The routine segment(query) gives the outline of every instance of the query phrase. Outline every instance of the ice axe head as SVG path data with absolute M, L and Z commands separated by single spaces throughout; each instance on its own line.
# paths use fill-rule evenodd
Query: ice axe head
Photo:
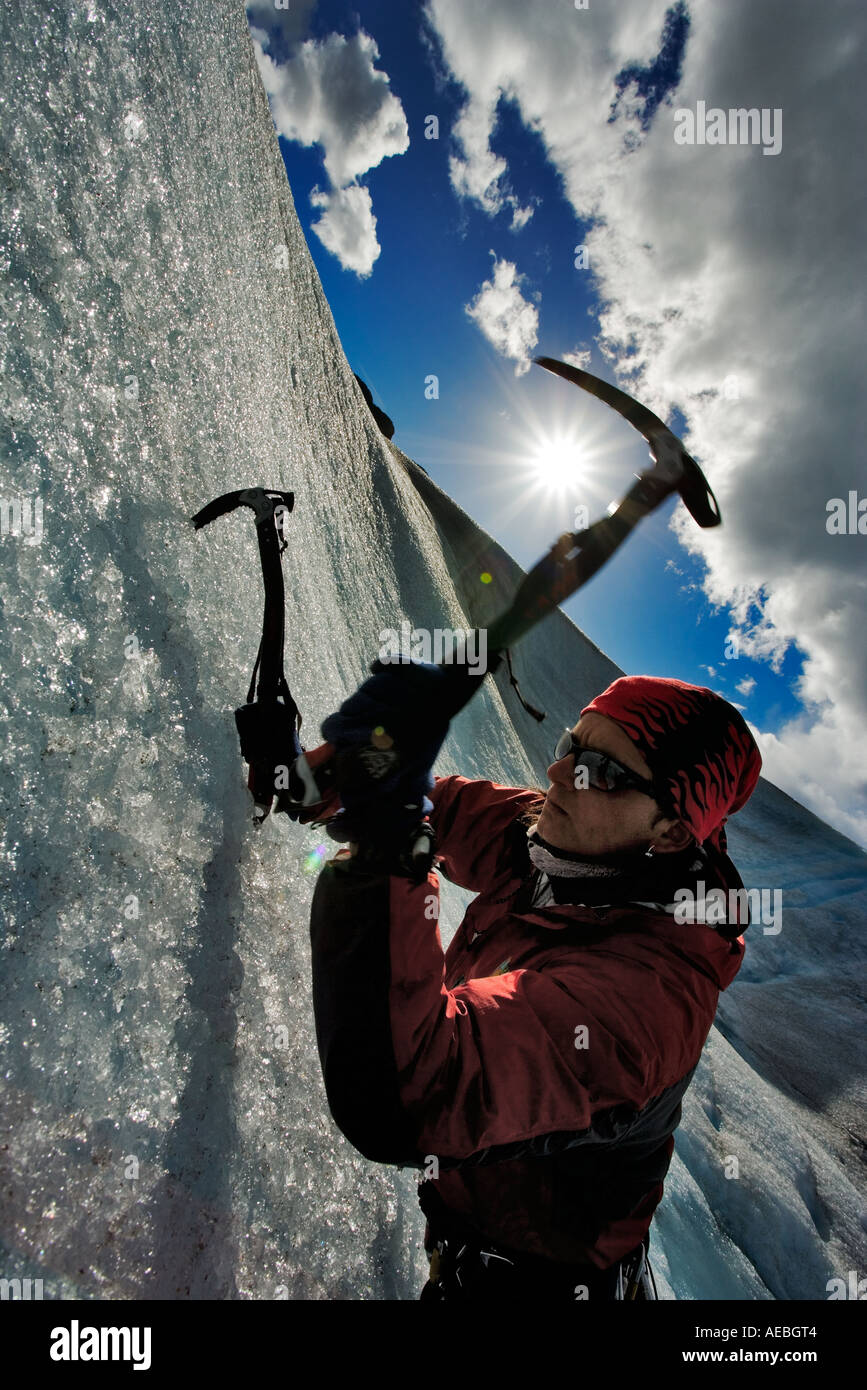
M 655 466 L 641 476 L 647 479 L 658 479 L 668 485 L 669 491 L 677 492 L 690 514 L 700 527 L 707 528 L 719 525 L 722 519 L 716 499 L 698 464 L 686 451 L 681 441 L 670 431 L 663 427 L 662 433 L 657 432 L 648 438 Z
M 666 496 L 675 490 L 699 526 L 707 528 L 721 524 L 721 516 L 715 497 L 698 464 L 687 452 L 682 443 L 652 411 L 610 383 L 570 364 L 546 357 L 538 357 L 535 362 L 594 395 L 629 421 L 648 440 L 656 465 L 641 475 L 643 479 L 660 488 Z

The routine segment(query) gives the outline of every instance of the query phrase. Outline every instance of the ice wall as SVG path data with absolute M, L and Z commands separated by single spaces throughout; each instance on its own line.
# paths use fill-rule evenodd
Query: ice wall
M 512 563 L 379 434 L 350 371 L 297 221 L 240 2 L 9 3 L 0 12 L 0 223 L 3 287 L 0 490 L 12 528 L 0 540 L 3 766 L 0 1216 L 0 1275 L 43 1277 L 46 1298 L 414 1298 L 425 1275 L 413 1175 L 366 1163 L 342 1138 L 329 1117 L 313 1038 L 307 937 L 312 833 L 277 820 L 254 832 L 231 713 L 245 692 L 258 638 L 261 597 L 253 524 L 239 513 L 196 535 L 185 519 L 219 492 L 260 483 L 297 492 L 286 561 L 289 681 L 311 731 L 363 677 L 386 625 L 466 626 L 515 579 Z M 857 1204 L 839 1146 L 854 1070 L 818 1015 L 820 1061 L 805 1092 L 790 1076 L 786 1016 L 799 1000 L 800 935 L 782 978 L 762 940 L 748 989 L 726 1001 L 688 1117 L 658 1247 L 665 1287 L 683 1297 L 825 1297 L 817 1283 L 852 1255 Z M 551 711 L 541 729 L 492 680 L 457 722 L 438 768 L 526 783 L 542 779 L 552 730 L 617 670 L 560 614 L 527 638 L 516 658 L 529 697 Z M 864 855 L 771 788 L 737 841 L 755 869 L 820 845 L 826 876 L 802 908 L 811 977 L 846 992 L 846 912 L 863 911 Z M 765 1154 L 771 1138 L 753 1131 L 770 1104 L 789 1151 L 785 1166 L 751 1177 L 745 1217 L 719 1173 L 715 1116 L 733 1114 L 737 1140 Z M 770 1219 L 783 1206 L 799 1250 L 786 1269 L 743 1229 Z M 760 1036 L 761 1000 L 780 984 L 777 1034 Z M 482 598 L 472 568 L 482 551 L 498 583 Z M 455 926 L 462 895 L 445 890 L 445 920 Z

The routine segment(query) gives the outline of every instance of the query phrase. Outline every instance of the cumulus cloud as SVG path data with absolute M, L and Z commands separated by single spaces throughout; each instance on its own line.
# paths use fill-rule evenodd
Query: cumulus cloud
M 492 153 L 489 141 L 496 114 L 494 102 L 471 99 L 466 104 L 453 128 L 453 138 L 463 151 L 463 156 L 451 155 L 449 161 L 451 182 L 457 193 L 474 201 L 488 214 L 493 215 L 502 210 L 503 200 L 500 182 L 507 172 L 506 160 Z
M 331 188 L 323 193 L 317 189 L 312 201 L 324 211 L 313 230 L 344 267 L 368 276 L 379 252 L 370 194 L 356 180 L 388 157 L 404 153 L 409 146 L 408 128 L 401 102 L 391 90 L 388 75 L 374 66 L 380 52 L 373 37 L 361 31 L 350 38 L 334 33 L 321 40 L 309 39 L 297 46 L 286 62 L 276 62 L 254 33 L 257 61 L 278 133 L 305 146 L 320 145 Z
M 523 297 L 520 287 L 522 277 L 517 274 L 515 263 L 505 260 L 499 260 L 493 251 L 494 265 L 492 280 L 485 281 L 465 311 L 498 352 L 516 362 L 515 375 L 522 375 L 530 369 L 530 353 L 538 341 L 538 309 Z
M 350 38 L 334 33 L 321 40 L 306 40 L 287 63 L 278 66 L 267 54 L 261 53 L 259 65 L 279 134 L 305 145 L 319 144 L 323 147 L 325 168 L 335 188 L 342 186 L 379 164 L 383 158 L 405 152 L 409 144 L 407 123 L 400 101 L 390 89 L 389 77 L 373 65 L 380 55 L 375 39 L 362 31 Z
M 792 643 L 803 653 L 803 672 L 796 688 L 804 714 L 774 735 L 758 733 L 767 775 L 845 832 L 867 840 L 866 784 L 867 636 L 862 538 L 827 535 L 825 502 L 857 485 L 853 442 L 865 438 L 864 394 L 858 377 L 865 327 L 851 275 L 863 262 L 865 194 L 853 181 L 854 133 L 861 128 L 860 79 L 867 53 L 867 11 L 849 5 L 831 23 L 822 7 L 799 3 L 795 25 L 789 0 L 690 1 L 689 10 L 657 0 L 622 0 L 615 6 L 544 5 L 529 12 L 516 0 L 427 0 L 427 17 L 447 68 L 468 94 L 457 128 L 462 155 L 451 167 L 456 191 L 490 211 L 507 184 L 508 170 L 492 146 L 499 100 L 513 100 L 525 125 L 542 139 L 577 217 L 589 225 L 585 240 L 600 307 L 598 344 L 624 386 L 665 417 L 677 407 L 686 421 L 686 445 L 704 464 L 726 520 L 720 531 L 699 531 L 679 508 L 672 522 L 682 543 L 705 561 L 704 591 L 711 603 L 729 608 L 741 652 L 778 667 Z M 772 159 L 754 145 L 685 145 L 674 142 L 675 111 L 706 106 L 783 110 L 783 146 Z M 845 746 L 846 760 L 829 754 Z
M 747 677 L 736 684 L 736 690 L 747 699 L 756 686 L 755 678 Z
M 496 109 L 499 92 L 485 98 L 470 97 L 453 127 L 452 137 L 461 154 L 451 154 L 449 161 L 450 176 L 453 187 L 458 194 L 476 202 L 489 216 L 494 216 L 508 208 L 512 211 L 511 230 L 518 231 L 533 217 L 534 207 L 521 205 L 518 199 L 509 189 L 506 160 L 491 151 L 490 136 L 496 121 Z
M 327 249 L 333 253 L 345 268 L 355 271 L 361 278 L 368 277 L 381 250 L 376 237 L 376 219 L 373 214 L 371 197 L 367 188 L 355 185 L 332 191 L 323 191 L 315 187 L 310 194 L 311 205 L 322 209 L 322 215 L 312 228 Z

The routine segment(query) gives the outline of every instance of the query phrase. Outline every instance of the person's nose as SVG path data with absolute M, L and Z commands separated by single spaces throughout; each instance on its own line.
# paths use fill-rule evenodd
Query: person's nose
M 574 789 L 574 755 L 570 752 L 554 762 L 547 769 L 547 775 L 552 784 L 567 788 Z

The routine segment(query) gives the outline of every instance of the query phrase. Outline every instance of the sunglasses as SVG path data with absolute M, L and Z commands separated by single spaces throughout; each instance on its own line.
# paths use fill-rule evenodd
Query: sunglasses
M 575 784 L 577 789 L 584 785 L 584 778 L 579 777 L 578 767 L 585 768 L 590 786 L 606 791 L 636 789 L 656 800 L 657 792 L 652 782 L 641 778 L 607 754 L 597 750 L 582 747 L 572 731 L 567 729 L 557 742 L 554 752 L 556 761 L 573 754 L 575 762 Z

